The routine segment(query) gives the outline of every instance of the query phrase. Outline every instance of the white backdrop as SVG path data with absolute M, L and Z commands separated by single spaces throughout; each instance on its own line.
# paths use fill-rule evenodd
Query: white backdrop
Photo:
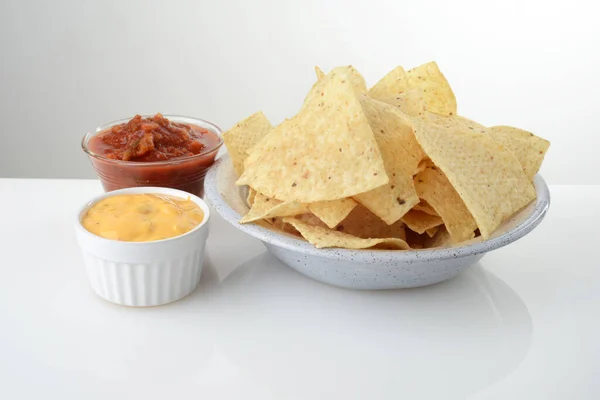
M 0 177 L 93 177 L 91 166 L 78 145 L 84 133 L 102 123 L 138 113 L 175 113 L 209 119 L 224 128 L 260 109 L 275 123 L 295 113 L 314 79 L 313 65 L 318 65 L 327 70 L 337 65 L 353 63 L 371 84 L 399 63 L 408 68 L 435 59 L 454 88 L 461 114 L 487 125 L 506 124 L 527 129 L 553 141 L 542 172 L 551 184 L 600 184 L 594 156 L 600 144 L 597 112 L 600 104 L 600 28 L 592 1 L 574 0 L 557 2 L 516 0 L 490 1 L 401 1 L 395 0 L 341 1 L 306 0 L 302 1 L 222 1 L 190 0 L 157 2 L 143 1 L 42 1 L 2 0 L 0 7 L 0 140 Z

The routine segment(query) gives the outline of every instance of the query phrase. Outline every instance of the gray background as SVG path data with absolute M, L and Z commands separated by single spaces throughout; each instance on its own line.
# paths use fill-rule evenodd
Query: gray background
M 353 63 L 371 84 L 399 63 L 408 68 L 435 58 L 455 89 L 461 114 L 487 125 L 506 124 L 528 129 L 553 141 L 543 171 L 549 183 L 600 184 L 594 160 L 599 144 L 597 120 L 600 60 L 600 30 L 589 2 L 578 0 L 566 2 L 508 0 L 503 2 L 455 1 L 406 2 L 373 0 L 352 5 L 346 1 L 168 1 L 1 1 L 0 6 L 0 108 L 1 116 L 0 177 L 88 178 L 95 176 L 79 145 L 82 136 L 100 124 L 139 113 L 174 113 L 209 119 L 225 129 L 251 113 L 262 109 L 274 124 L 295 113 L 314 79 L 313 65 L 320 65 L 325 71 L 337 65 Z

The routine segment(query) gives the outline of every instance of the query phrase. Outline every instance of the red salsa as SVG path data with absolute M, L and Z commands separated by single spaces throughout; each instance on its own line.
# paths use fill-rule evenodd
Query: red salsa
M 199 154 L 206 148 L 214 147 L 220 139 L 206 129 L 193 125 L 173 122 L 164 117 L 159 113 L 153 117 L 147 118 L 137 115 L 126 123 L 116 125 L 91 138 L 88 145 L 91 151 L 108 158 L 124 161 L 132 161 L 145 162 L 164 161 L 181 157 L 187 157 Z
M 84 149 L 90 156 L 91 161 L 106 191 L 139 186 L 151 186 L 168 187 L 183 190 L 201 196 L 203 192 L 204 177 L 208 169 L 213 163 L 223 140 L 217 135 L 218 128 L 215 127 L 214 132 L 187 122 L 172 121 L 157 113 L 154 117 L 145 118 L 137 115 L 127 122 L 116 125 L 104 130 L 84 141 Z

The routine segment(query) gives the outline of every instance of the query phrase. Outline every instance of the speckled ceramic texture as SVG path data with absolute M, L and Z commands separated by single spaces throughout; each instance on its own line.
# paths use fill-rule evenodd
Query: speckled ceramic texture
M 218 160 L 207 175 L 205 183 L 205 199 L 219 215 L 239 229 L 256 238 L 260 239 L 277 258 L 300 273 L 319 281 L 336 286 L 355 289 L 392 289 L 424 286 L 450 279 L 478 261 L 488 252 L 507 245 L 521 238 L 533 230 L 542 220 L 549 208 L 550 198 L 548 187 L 540 174 L 534 178 L 538 199 L 499 227 L 487 241 L 477 238 L 453 247 L 428 250 L 403 251 L 331 249 L 318 249 L 309 243 L 292 235 L 275 230 L 271 230 L 255 224 L 238 224 L 239 219 L 249 210 L 246 203 L 247 189 L 234 184 L 237 178 L 227 154 Z

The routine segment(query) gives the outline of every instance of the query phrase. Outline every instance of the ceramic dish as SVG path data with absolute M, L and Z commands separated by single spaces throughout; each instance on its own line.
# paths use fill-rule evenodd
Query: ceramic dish
M 316 280 L 336 286 L 355 289 L 391 289 L 424 286 L 450 279 L 478 261 L 488 252 L 507 245 L 521 238 L 533 230 L 542 220 L 549 209 L 550 197 L 548 187 L 540 174 L 535 177 L 537 200 L 505 222 L 496 230 L 488 240 L 477 238 L 453 247 L 427 250 L 405 251 L 330 249 L 317 249 L 311 244 L 295 236 L 277 230 L 273 230 L 254 224 L 238 224 L 239 218 L 249 210 L 246 202 L 247 188 L 235 186 L 237 175 L 227 154 L 218 160 L 208 173 L 205 182 L 205 199 L 225 220 L 244 232 L 262 241 L 270 252 L 286 264 L 297 271 Z
M 90 282 L 93 289 L 99 296 L 113 303 L 130 306 L 156 306 L 179 300 L 193 291 L 198 284 L 201 274 L 206 242 L 208 235 L 208 221 L 210 217 L 210 211 L 206 203 L 198 197 L 176 189 L 153 187 L 140 187 L 112 191 L 96 197 L 85 204 L 76 215 L 75 226 L 77 241 L 82 251 Z M 108 197 L 124 194 L 140 194 L 142 193 L 160 194 L 188 198 L 199 206 L 204 213 L 204 220 L 192 230 L 182 235 L 167 239 L 147 242 L 127 242 L 107 239 L 93 234 L 84 228 L 81 221 L 88 209 L 97 202 Z

